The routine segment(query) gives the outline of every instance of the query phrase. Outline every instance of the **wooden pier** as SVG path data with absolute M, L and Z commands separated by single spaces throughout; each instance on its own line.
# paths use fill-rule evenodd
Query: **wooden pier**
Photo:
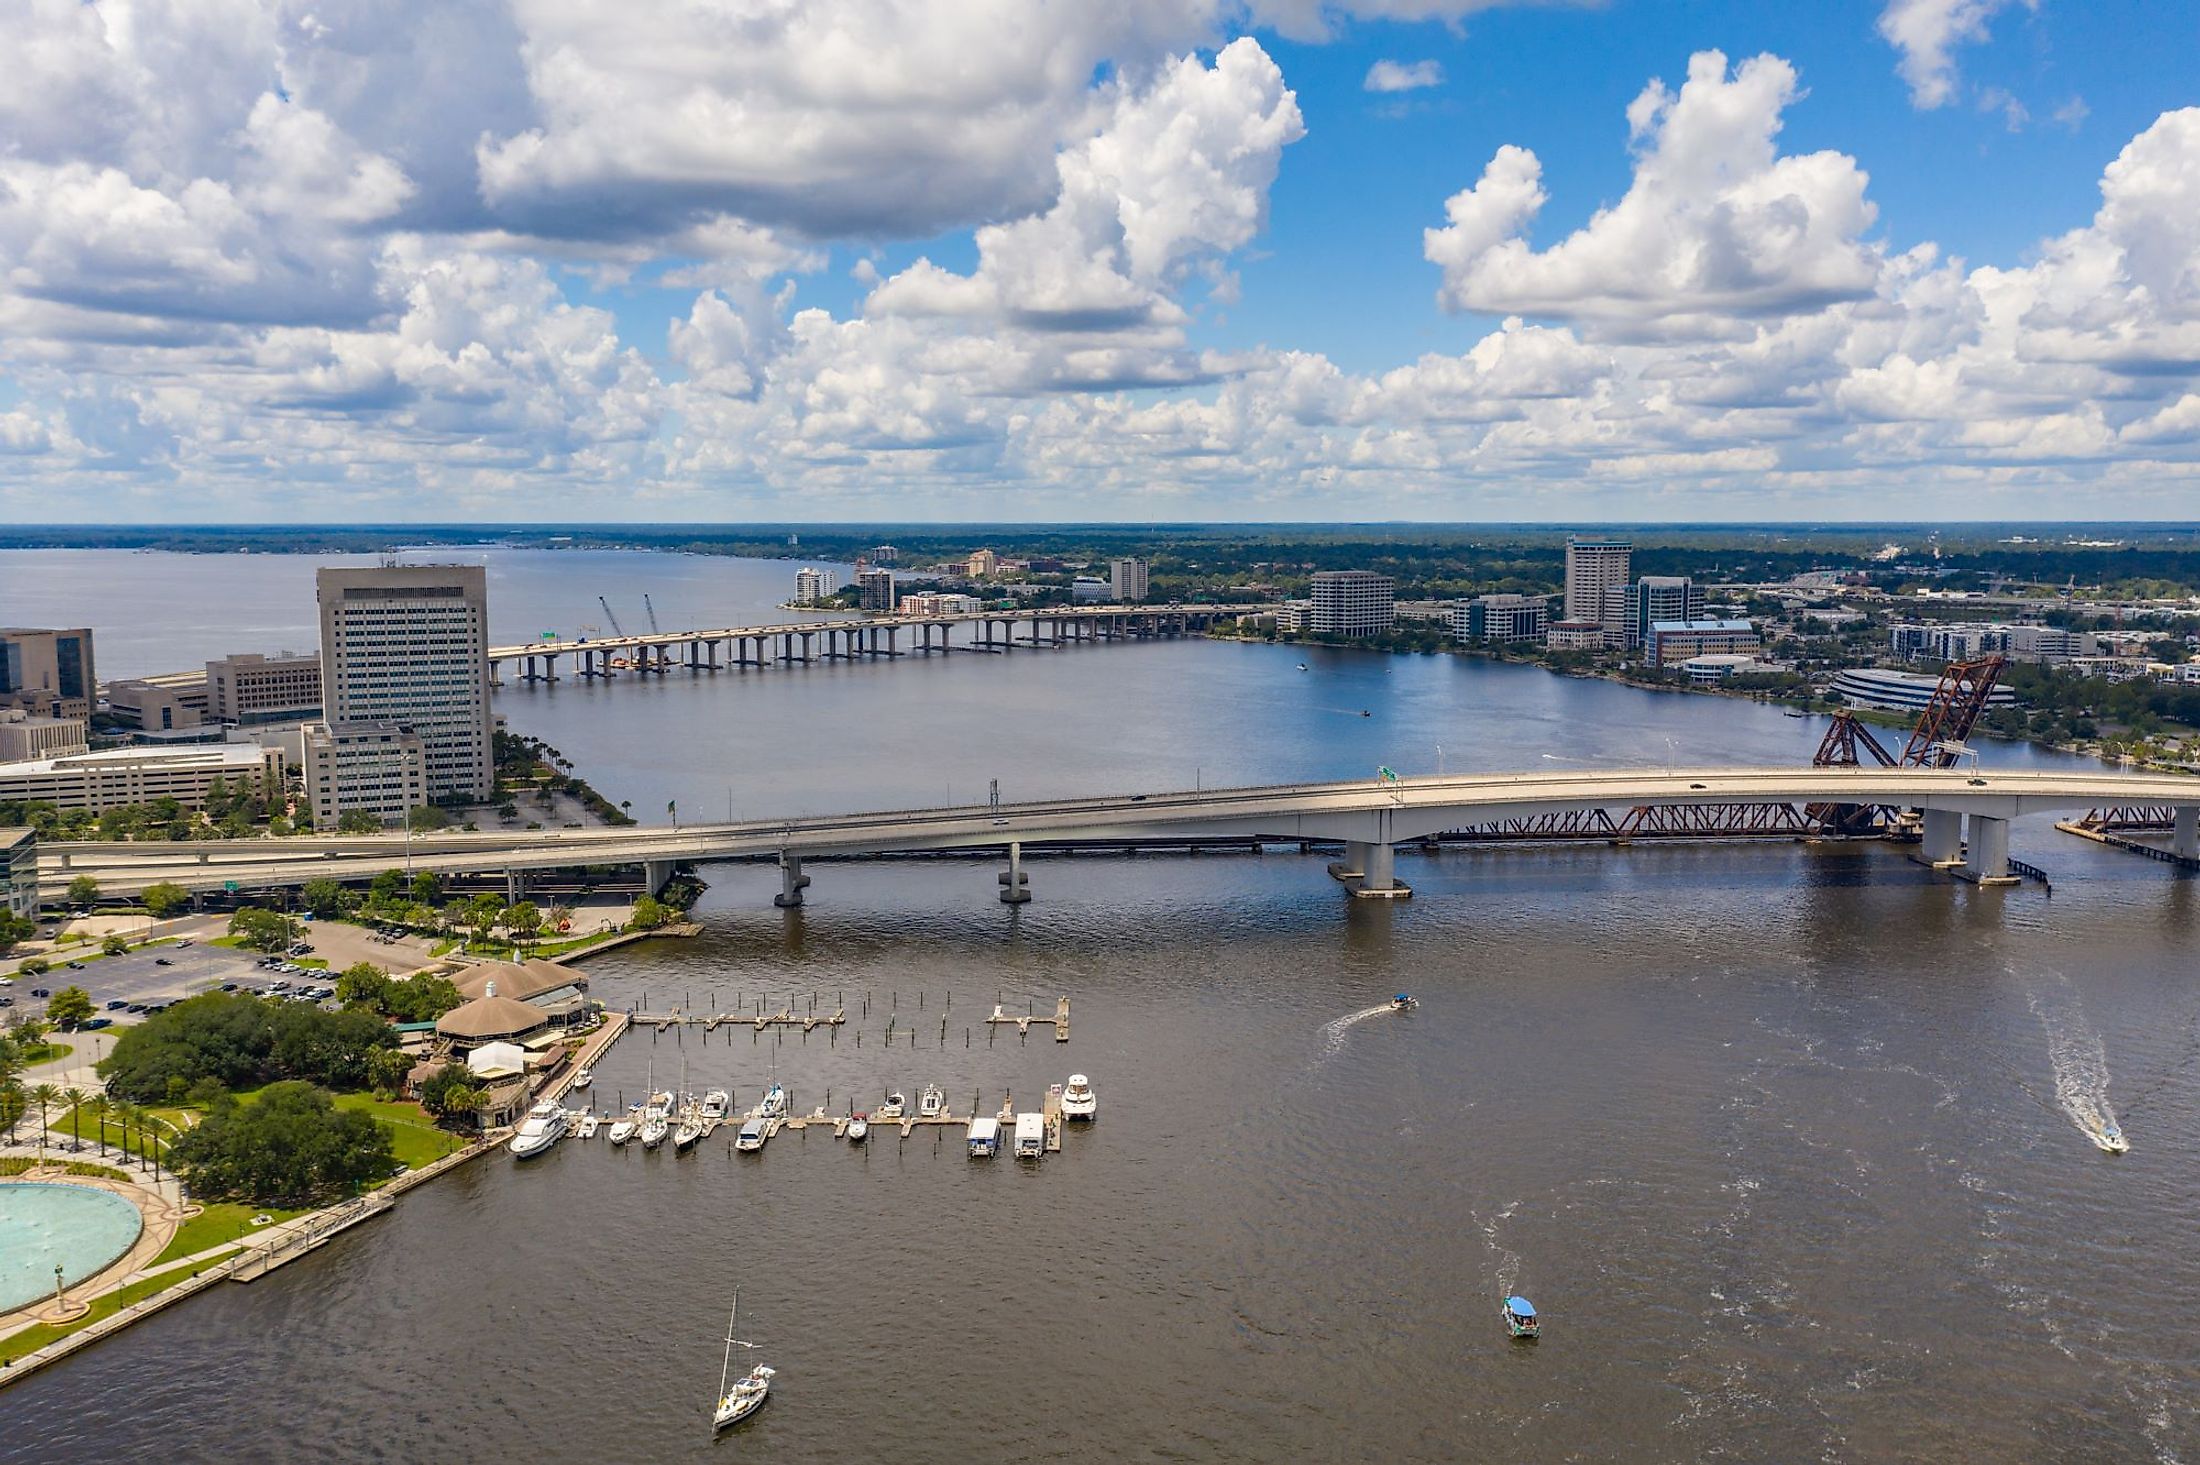
M 837 1009 L 829 1014 L 797 1015 L 786 1009 L 770 1014 L 719 1013 L 711 1014 L 685 1013 L 676 1009 L 668 1013 L 639 1012 L 632 1015 L 634 1025 L 650 1026 L 660 1033 L 676 1026 L 701 1026 L 707 1033 L 723 1026 L 749 1026 L 759 1032 L 772 1027 L 798 1028 L 805 1033 L 819 1027 L 839 1027 L 847 1021 L 845 1009 Z
M 986 1019 L 988 1026 L 1007 1025 L 1015 1026 L 1020 1037 L 1026 1035 L 1032 1023 L 1047 1021 L 1035 1015 L 1020 1016 L 1005 1014 L 997 1004 L 995 1012 Z M 1058 999 L 1056 1010 L 1052 1020 L 1056 1042 L 1066 1043 L 1069 1039 L 1070 999 L 1065 995 Z

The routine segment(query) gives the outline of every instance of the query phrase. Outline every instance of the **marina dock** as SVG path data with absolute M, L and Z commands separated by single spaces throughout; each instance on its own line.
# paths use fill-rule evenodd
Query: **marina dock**
M 1002 1025 L 1014 1025 L 1020 1037 L 1025 1035 L 1033 1023 L 1048 1021 L 1033 1015 L 1020 1016 L 1005 1014 L 997 1003 L 994 1012 L 985 1020 L 989 1026 Z M 1051 1020 L 1054 1028 L 1056 1041 L 1066 1043 L 1069 1039 L 1070 999 L 1065 995 L 1058 999 L 1055 1014 Z
M 707 1033 L 723 1026 L 748 1026 L 759 1032 L 772 1027 L 798 1028 L 805 1033 L 819 1027 L 839 1027 L 847 1021 L 845 1009 L 838 1009 L 828 1014 L 796 1015 L 786 1008 L 772 1014 L 716 1013 L 710 1014 L 688 1013 L 676 1009 L 666 1013 L 638 1012 L 631 1015 L 632 1024 L 652 1027 L 659 1033 L 676 1026 L 701 1026 Z

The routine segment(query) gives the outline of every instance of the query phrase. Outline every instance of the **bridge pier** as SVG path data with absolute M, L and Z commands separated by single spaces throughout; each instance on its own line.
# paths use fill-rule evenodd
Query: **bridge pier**
M 2200 806 L 2183 805 L 2173 808 L 2173 852 L 2185 858 L 2200 858 Z
M 1962 814 L 1956 810 L 1925 809 L 1923 813 L 1921 860 L 1937 870 L 1963 865 Z
M 999 898 L 1002 903 L 1014 905 L 1028 902 L 1031 898 L 1027 877 L 1022 868 L 1021 843 L 1012 841 L 1008 847 L 1008 868 L 997 876 L 1001 887 Z
M 676 867 L 676 862 L 671 860 L 652 860 L 644 863 L 644 882 L 646 892 L 653 896 L 659 894 L 670 883 Z
M 1980 885 L 2015 885 L 2018 878 L 2010 874 L 2008 862 L 2008 820 L 1974 813 L 1969 816 L 1969 848 L 1963 871 L 1965 877 Z
M 506 896 L 506 905 L 516 905 L 525 897 L 525 873 L 516 869 L 506 869 L 505 874 Z
M 1384 841 L 1346 841 L 1346 863 L 1350 868 L 1341 873 L 1353 897 L 1365 899 L 1400 899 L 1410 897 L 1412 891 L 1395 879 L 1394 846 Z
M 774 897 L 774 904 L 782 909 L 797 908 L 804 904 L 804 890 L 810 885 L 810 879 L 802 873 L 802 862 L 800 857 L 782 852 L 779 861 L 782 877 L 782 891 Z

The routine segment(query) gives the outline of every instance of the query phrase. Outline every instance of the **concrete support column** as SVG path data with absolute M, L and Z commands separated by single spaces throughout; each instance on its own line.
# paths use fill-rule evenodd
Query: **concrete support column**
M 2173 849 L 2175 853 L 2188 858 L 2200 858 L 2200 806 L 2185 805 L 2176 807 L 2173 812 Z
M 1978 884 L 2001 884 L 2014 883 L 2008 868 L 2008 820 L 1973 813 L 1969 819 L 1969 846 L 1965 873 Z
M 1014 905 L 1028 902 L 1031 897 L 1028 885 L 1028 878 L 1022 869 L 1020 842 L 1011 842 L 1008 847 L 1009 864 L 1007 869 L 999 874 L 998 879 L 1002 888 L 998 896 L 1001 902 Z
M 774 904 L 781 908 L 798 908 L 805 902 L 803 893 L 810 883 L 809 877 L 802 873 L 802 862 L 800 858 L 782 852 L 779 862 L 782 874 L 782 891 L 774 897 Z
M 672 879 L 676 862 L 669 860 L 654 860 L 645 862 L 644 869 L 644 878 L 646 891 L 653 896 L 660 893 Z
M 1962 814 L 1951 810 L 1928 809 L 1923 812 L 1923 823 L 1921 853 L 1923 860 L 1937 869 L 1960 865 L 1963 861 L 1962 838 Z
M 506 905 L 518 904 L 524 896 L 525 884 L 524 877 L 521 871 L 508 869 L 505 873 L 506 891 Z

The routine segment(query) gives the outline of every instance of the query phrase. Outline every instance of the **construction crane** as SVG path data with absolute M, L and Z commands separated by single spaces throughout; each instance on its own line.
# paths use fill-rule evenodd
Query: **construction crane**
M 649 594 L 645 592 L 644 601 L 652 634 L 660 634 L 661 630 Z
M 615 636 L 624 637 L 626 634 L 603 596 L 599 595 L 599 604 L 602 608 Z

